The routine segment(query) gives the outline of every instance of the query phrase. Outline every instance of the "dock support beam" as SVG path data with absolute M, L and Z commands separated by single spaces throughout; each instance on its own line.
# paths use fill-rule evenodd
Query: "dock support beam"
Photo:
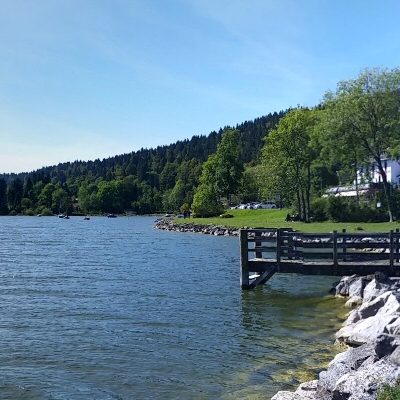
M 240 265 L 241 273 L 240 284 L 242 289 L 249 289 L 249 273 L 248 250 L 248 240 L 247 231 L 242 229 L 240 231 Z

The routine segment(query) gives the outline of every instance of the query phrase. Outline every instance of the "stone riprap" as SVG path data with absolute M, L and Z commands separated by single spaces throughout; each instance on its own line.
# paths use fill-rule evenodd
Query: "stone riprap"
M 182 224 L 178 223 L 174 223 L 171 219 L 163 218 L 156 221 L 155 227 L 156 229 L 180 232 L 199 233 L 212 235 L 219 236 L 239 236 L 239 228 L 231 228 L 223 226 L 212 225 L 212 224 L 207 225 L 203 225 L 187 222 Z
M 346 351 L 338 354 L 330 363 L 326 371 L 320 372 L 318 379 L 308 382 L 302 383 L 295 392 L 282 391 L 273 396 L 271 400 L 298 400 L 302 399 L 327 400 L 369 400 L 376 399 L 376 392 L 385 385 L 395 385 L 400 375 L 400 281 L 396 278 L 389 278 L 379 272 L 375 276 L 365 277 L 357 276 L 343 277 L 334 289 L 337 296 L 350 297 L 346 303 L 346 307 L 356 307 L 351 310 L 343 326 L 336 334 L 336 340 L 339 345 L 345 346 Z

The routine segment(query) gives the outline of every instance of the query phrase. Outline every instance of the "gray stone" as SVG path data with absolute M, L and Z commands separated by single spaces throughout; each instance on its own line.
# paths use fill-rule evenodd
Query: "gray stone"
M 336 337 L 339 342 L 342 342 L 350 346 L 358 346 L 368 342 L 374 342 L 381 333 L 388 333 L 387 329 L 387 325 L 392 324 L 398 317 L 395 315 L 377 315 L 363 320 L 361 320 L 354 324 L 348 325 L 342 328 L 336 333 Z
M 373 300 L 380 295 L 390 290 L 391 289 L 391 285 L 390 283 L 386 283 L 378 282 L 378 281 L 374 279 L 369 283 L 368 283 L 364 289 L 363 296 L 363 301 L 365 302 L 369 302 Z
M 340 296 L 347 297 L 349 296 L 350 288 L 351 285 L 358 280 L 359 280 L 360 276 L 358 275 L 353 275 L 351 276 L 343 277 L 339 282 L 337 286 L 336 287 L 336 295 Z
M 274 395 L 271 399 L 272 400 L 293 400 L 295 399 L 295 395 L 293 392 L 285 391 L 280 391 Z
M 395 349 L 399 346 L 400 346 L 400 338 L 398 335 L 386 334 L 382 334 L 377 337 L 377 338 L 374 344 L 374 348 L 376 355 L 377 353 L 378 358 L 382 358 L 393 353 Z
M 398 376 L 398 372 L 396 366 L 390 362 L 388 358 L 384 358 L 371 365 L 369 365 L 356 371 L 346 374 L 339 379 L 333 391 L 333 399 L 348 398 L 351 396 L 356 399 L 375 392 L 384 384 L 394 385 Z M 336 396 L 342 396 L 340 397 L 334 397 Z

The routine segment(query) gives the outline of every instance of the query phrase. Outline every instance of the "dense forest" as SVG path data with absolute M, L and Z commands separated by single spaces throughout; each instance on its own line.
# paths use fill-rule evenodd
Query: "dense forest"
M 0 174 L 0 214 L 21 214 L 30 215 L 66 212 L 70 214 L 107 213 L 122 213 L 129 208 L 139 214 L 178 211 L 182 204 L 191 205 L 202 171 L 203 164 L 216 150 L 221 140 L 224 129 L 213 131 L 207 136 L 197 136 L 165 146 L 160 146 L 154 149 L 142 149 L 106 159 L 85 162 L 79 161 L 64 163 L 54 166 L 48 166 L 32 172 L 13 174 Z M 281 111 L 238 124 L 235 129 L 240 132 L 240 146 L 239 161 L 245 165 L 254 165 L 259 163 L 263 141 L 270 131 L 288 111 Z

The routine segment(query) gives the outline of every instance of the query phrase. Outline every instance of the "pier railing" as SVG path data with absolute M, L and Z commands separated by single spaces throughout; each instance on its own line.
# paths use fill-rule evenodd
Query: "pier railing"
M 344 230 L 342 232 L 334 231 L 330 233 L 303 233 L 281 228 L 282 229 L 244 229 L 240 230 L 241 280 L 242 289 L 248 289 L 264 283 L 277 272 L 286 273 L 297 273 L 311 275 L 317 274 L 321 275 L 342 276 L 356 274 L 370 274 L 380 271 L 393 276 L 400 275 L 399 253 L 400 243 L 400 236 L 399 229 L 393 230 L 387 233 L 367 233 L 363 232 L 349 233 Z

